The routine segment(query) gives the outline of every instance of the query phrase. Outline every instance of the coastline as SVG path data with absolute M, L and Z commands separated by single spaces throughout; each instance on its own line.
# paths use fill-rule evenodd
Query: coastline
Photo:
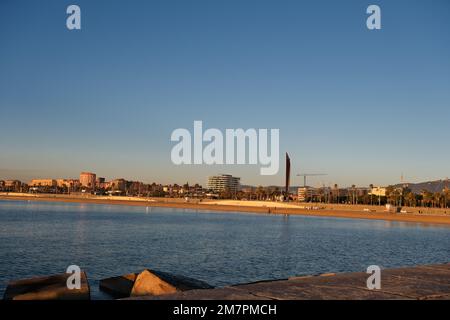
M 81 196 L 37 194 L 0 194 L 0 200 L 47 202 L 84 203 L 133 206 L 156 207 L 212 211 L 235 212 L 265 214 L 294 215 L 324 217 L 377 220 L 405 222 L 429 224 L 436 224 L 450 226 L 450 213 L 448 209 L 444 211 L 437 209 L 436 212 L 430 212 L 424 209 L 424 213 L 409 212 L 407 213 L 390 213 L 381 211 L 382 207 L 367 206 L 357 205 L 353 207 L 343 205 L 323 206 L 323 208 L 314 210 L 309 207 L 302 206 L 295 204 L 289 204 L 273 202 L 241 201 L 218 200 L 212 201 L 206 200 L 202 201 L 196 200 L 191 200 L 187 202 L 183 199 L 165 198 L 145 198 L 123 197 Z M 371 211 L 363 211 L 363 208 L 375 208 Z

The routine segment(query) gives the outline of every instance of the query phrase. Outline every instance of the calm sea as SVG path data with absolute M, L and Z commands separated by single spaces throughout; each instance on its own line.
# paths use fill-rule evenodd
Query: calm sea
M 108 205 L 15 201 L 0 201 L 0 292 L 1 296 L 9 280 L 64 272 L 69 265 L 76 264 L 87 272 L 93 298 L 99 299 L 108 297 L 98 291 L 98 281 L 103 278 L 152 268 L 193 277 L 217 286 L 293 276 L 331 272 L 362 271 L 372 264 L 378 265 L 382 268 L 446 262 L 450 261 L 450 228 L 420 224 L 384 221 L 293 216 L 208 212 L 178 209 L 135 207 Z

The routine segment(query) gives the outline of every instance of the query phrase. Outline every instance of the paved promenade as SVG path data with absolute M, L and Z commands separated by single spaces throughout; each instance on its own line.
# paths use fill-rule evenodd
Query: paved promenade
M 315 299 L 340 300 L 381 299 L 385 300 L 408 299 L 432 300 L 439 299 L 450 299 L 450 264 L 442 264 L 393 269 L 386 269 L 381 271 L 381 290 L 368 290 L 366 284 L 369 274 L 364 272 L 322 275 L 320 276 L 298 277 L 283 280 L 260 282 L 249 284 L 245 284 L 213 289 L 193 290 L 156 297 L 137 297 L 132 299 L 193 300 L 231 300 L 235 299 L 244 300 L 308 300 Z

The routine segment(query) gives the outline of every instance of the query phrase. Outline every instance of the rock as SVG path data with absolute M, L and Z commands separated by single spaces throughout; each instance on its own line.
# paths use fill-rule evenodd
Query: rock
M 67 280 L 71 274 L 67 273 L 60 274 L 42 277 L 38 277 L 13 281 L 9 283 L 4 294 L 4 300 L 90 300 L 90 290 L 86 274 L 85 272 L 81 272 L 81 289 L 67 289 Z
M 196 289 L 211 289 L 213 287 L 204 282 L 194 279 L 182 276 L 176 275 L 154 270 L 149 270 L 147 269 L 140 273 L 137 277 L 131 292 L 131 297 L 142 296 L 156 296 L 173 293 Z
M 157 295 L 168 294 L 177 292 L 177 288 L 163 280 L 148 270 L 144 270 L 144 271 L 140 273 L 137 277 L 131 292 L 131 296 L 135 297 L 136 296 L 153 295 Z
M 121 298 L 130 297 L 132 289 L 138 274 L 134 273 L 126 275 L 104 279 L 100 280 L 99 289 L 109 294 L 113 297 L 119 299 L 117 298 Z

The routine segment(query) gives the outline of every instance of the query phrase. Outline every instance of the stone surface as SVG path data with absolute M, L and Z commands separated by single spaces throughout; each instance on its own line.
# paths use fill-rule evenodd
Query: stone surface
M 202 289 L 192 290 L 181 292 L 177 292 L 173 294 L 169 294 L 157 296 L 149 296 L 133 297 L 128 299 L 137 300 L 145 300 L 149 299 L 154 300 L 267 300 L 267 298 L 263 297 L 254 296 L 249 292 L 242 290 L 236 289 L 232 287 L 227 287 L 223 288 L 218 288 L 210 290 L 206 290 Z
M 450 264 L 443 264 L 439 265 L 433 265 L 392 269 L 381 269 L 381 290 L 369 290 L 366 285 L 369 275 L 364 272 L 333 274 L 318 276 L 306 276 L 292 277 L 288 279 L 258 282 L 208 290 L 196 290 L 174 293 L 157 297 L 141 297 L 140 299 L 200 300 L 231 300 L 235 299 L 246 300 L 343 300 L 396 300 L 400 299 L 405 300 L 415 299 L 428 300 L 450 299 Z
M 67 280 L 70 275 L 66 273 L 42 277 L 38 277 L 13 281 L 9 283 L 4 294 L 4 300 L 90 300 L 90 289 L 85 272 L 81 272 L 81 289 L 67 289 Z
M 249 292 L 253 295 L 260 297 L 264 297 L 268 299 L 283 300 L 339 300 L 343 299 L 362 300 L 387 299 L 407 299 L 395 295 L 356 286 L 347 286 L 344 282 L 339 285 L 334 285 L 326 281 L 312 281 L 310 282 L 305 279 L 305 281 L 294 281 L 290 280 L 284 281 L 278 281 L 236 286 L 235 288 Z M 319 280 L 318 276 L 310 280 Z M 365 284 L 366 279 L 363 280 Z
M 100 280 L 99 287 L 100 290 L 107 293 L 115 298 L 121 298 L 130 297 L 131 293 L 134 283 L 137 277 L 137 273 L 132 273 L 126 275 L 104 279 Z

